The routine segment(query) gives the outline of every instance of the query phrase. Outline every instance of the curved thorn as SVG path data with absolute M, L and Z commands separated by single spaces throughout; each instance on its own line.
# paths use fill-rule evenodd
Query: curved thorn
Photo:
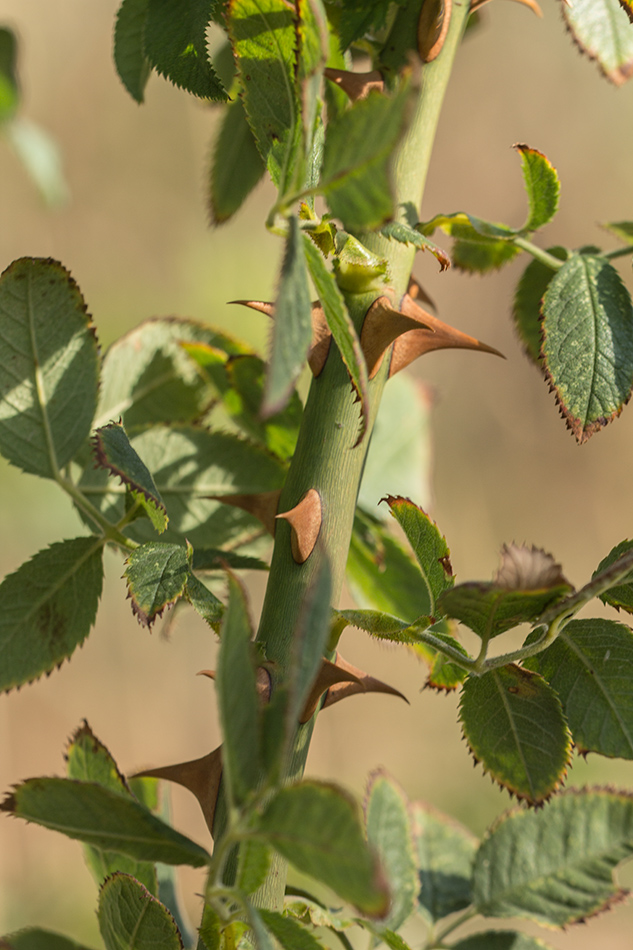
M 337 656 L 337 663 L 324 659 L 309 694 L 299 721 L 303 724 L 311 719 L 317 709 L 321 696 L 337 684 L 350 684 L 357 683 L 360 687 L 360 681 L 357 676 L 339 665 Z
M 177 783 L 191 791 L 197 799 L 202 809 L 209 830 L 213 835 L 213 822 L 221 778 L 222 768 L 221 746 L 210 753 L 198 759 L 174 765 L 144 770 L 130 777 L 153 777 L 170 781 Z
M 316 489 L 309 489 L 296 506 L 288 511 L 277 514 L 276 518 L 288 521 L 291 528 L 291 549 L 293 558 L 296 563 L 303 564 L 313 551 L 320 531 L 322 519 L 322 508 L 320 495 Z
M 319 301 L 313 301 L 311 310 L 312 328 L 312 339 L 307 358 L 311 371 L 316 378 L 322 370 L 328 355 L 331 341 L 331 334 L 325 316 L 323 308 Z M 269 302 L 239 299 L 228 302 L 232 304 L 239 304 L 250 308 L 274 318 L 274 304 Z
M 375 692 L 398 696 L 408 704 L 408 700 L 401 692 L 367 673 L 355 667 L 337 653 L 336 665 L 350 677 L 347 682 L 342 680 L 332 685 L 329 690 L 322 708 L 330 706 L 351 695 Z
M 430 336 L 434 332 L 418 314 L 424 314 L 421 308 L 417 308 L 417 312 L 405 313 L 394 309 L 388 297 L 382 296 L 373 302 L 368 310 L 363 323 L 360 341 L 367 365 L 369 378 L 373 379 L 380 367 L 385 351 L 398 337 L 414 329 L 425 329 Z
M 334 69 L 328 67 L 323 71 L 324 76 L 342 89 L 348 96 L 352 102 L 365 98 L 373 89 L 384 90 L 384 81 L 382 75 L 378 70 L 357 73 L 345 70 Z

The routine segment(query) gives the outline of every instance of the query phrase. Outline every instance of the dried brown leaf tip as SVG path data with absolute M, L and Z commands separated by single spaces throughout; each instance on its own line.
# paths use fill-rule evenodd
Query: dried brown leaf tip
M 174 782 L 186 788 L 194 794 L 202 809 L 209 830 L 213 835 L 213 824 L 222 771 L 221 745 L 209 754 L 195 760 L 168 766 L 145 770 L 137 773 L 133 777 L 152 777 Z
M 311 371 L 316 378 L 322 370 L 328 355 L 331 342 L 331 335 L 323 309 L 319 301 L 313 301 L 311 313 L 312 325 L 312 339 L 307 358 Z M 274 304 L 269 302 L 239 299 L 228 303 L 243 305 L 274 318 Z
M 532 546 L 509 544 L 504 544 L 501 551 L 501 563 L 493 579 L 493 583 L 499 587 L 508 590 L 533 590 L 546 589 L 563 585 L 572 588 L 563 574 L 561 565 L 557 563 L 551 555 L 541 549 Z
M 281 490 L 272 491 L 253 494 L 245 494 L 213 495 L 204 497 L 241 509 L 252 515 L 259 520 L 272 537 L 275 533 L 276 520 Z
M 537 16 L 542 18 L 543 16 L 542 10 L 536 0 L 515 0 L 518 2 L 532 10 Z M 472 0 L 470 8 L 470 13 L 475 12 L 488 3 L 491 0 Z M 570 0 L 562 0 L 562 2 L 568 6 L 571 6 Z
M 384 81 L 381 73 L 377 70 L 366 72 L 355 72 L 330 68 L 324 69 L 324 76 L 342 89 L 348 96 L 352 102 L 365 98 L 374 89 L 382 91 L 384 87 Z
M 288 511 L 277 514 L 276 518 L 286 520 L 291 526 L 291 549 L 293 558 L 297 564 L 303 564 L 311 554 L 316 544 L 320 531 L 322 520 L 322 507 L 320 495 L 316 489 L 309 489 L 296 506 Z
M 363 323 L 360 342 L 365 358 L 370 379 L 374 378 L 380 367 L 385 352 L 395 340 L 410 331 L 423 329 L 430 337 L 434 332 L 423 317 L 424 311 L 418 307 L 406 314 L 395 309 L 388 297 L 382 296 L 373 302 L 368 310 Z
M 417 38 L 418 52 L 423 62 L 427 63 L 433 61 L 440 53 L 445 41 L 449 28 L 452 10 L 452 0 L 427 0 L 423 5 L 418 23 Z

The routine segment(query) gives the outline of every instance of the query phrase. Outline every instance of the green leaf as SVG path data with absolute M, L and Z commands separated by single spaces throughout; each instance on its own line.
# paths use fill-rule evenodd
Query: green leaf
M 236 97 L 225 109 L 219 133 L 214 146 L 210 175 L 209 203 L 213 222 L 217 225 L 226 221 L 234 215 L 261 179 L 265 171 L 265 167 L 247 119 L 242 100 Z
M 450 259 L 446 252 L 419 231 L 399 221 L 390 221 L 380 229 L 380 233 L 389 239 L 414 246 L 417 250 L 428 251 L 435 256 L 440 264 L 440 270 L 443 271 L 450 267 Z
M 422 572 L 423 580 L 427 588 L 429 603 L 428 615 L 434 615 L 438 598 L 446 591 L 454 587 L 454 577 L 450 557 L 450 552 L 445 539 L 440 533 L 438 527 L 423 510 L 408 499 L 389 495 L 385 499 L 393 516 L 397 520 L 412 548 Z
M 176 85 L 199 97 L 219 101 L 226 101 L 228 96 L 209 60 L 206 39 L 206 30 L 216 5 L 215 0 L 148 0 L 147 13 L 143 35 L 145 52 L 149 60 L 159 73 Z
M 149 627 L 163 612 L 165 608 L 172 605 L 183 596 L 190 576 L 191 568 L 186 547 L 179 545 L 160 542 L 146 542 L 131 552 L 126 561 L 125 576 L 133 611 L 141 624 Z
M 461 212 L 457 212 L 449 215 L 439 214 L 429 221 L 418 225 L 419 230 L 426 235 L 432 234 L 436 228 L 440 228 L 455 239 L 452 258 L 454 265 L 463 270 L 482 273 L 499 268 L 514 258 L 521 251 L 512 242 L 517 232 L 504 225 L 486 221 L 475 216 Z
M 283 789 L 269 803 L 258 821 L 257 830 L 276 850 L 299 870 L 331 888 L 341 898 L 353 904 L 366 915 L 372 917 L 384 917 L 389 908 L 389 893 L 380 873 L 376 858 L 365 838 L 357 804 L 341 789 L 330 784 L 306 781 Z
M 369 633 L 378 638 L 400 643 L 415 643 L 418 639 L 415 627 L 389 614 L 375 610 L 361 610 L 348 609 L 336 612 L 337 617 L 345 621 L 345 625 L 350 625 Z
M 224 613 L 224 606 L 220 600 L 197 578 L 193 574 L 189 574 L 186 582 L 185 591 L 185 596 L 200 616 L 213 628 L 217 630 L 220 622 Z
M 84 724 L 72 736 L 66 752 L 67 772 L 69 778 L 87 782 L 93 782 L 131 799 L 132 795 L 130 789 L 107 748 L 98 740 L 84 719 Z M 106 852 L 86 845 L 85 852 L 88 867 L 99 885 L 114 872 L 123 872 L 131 875 L 146 887 L 152 894 L 157 895 L 158 886 L 155 867 L 152 863 L 135 861 L 127 856 L 113 852 Z
M 389 885 L 392 897 L 388 915 L 384 920 L 385 927 L 393 931 L 397 931 L 413 912 L 419 889 L 419 883 L 414 855 L 409 805 L 402 790 L 386 772 L 378 770 L 370 776 L 365 804 L 366 827 L 368 841 L 376 850 Z
M 369 412 L 368 380 L 366 363 L 354 325 L 348 313 L 344 298 L 339 289 L 334 276 L 326 267 L 322 254 L 309 238 L 305 235 L 304 240 L 307 264 L 324 311 L 327 323 L 351 378 L 356 393 L 360 401 L 361 429 L 358 438 L 359 443 L 363 437 Z
M 59 542 L 40 552 L 24 564 L 14 573 L 6 576 L 0 587 L 0 689 L 7 690 L 33 680 L 60 665 L 86 638 L 95 619 L 102 588 L 103 571 L 102 562 L 103 539 L 79 538 Z
M 474 934 L 452 945 L 452 950 L 551 950 L 540 940 L 520 932 L 512 931 L 487 931 Z
M 59 778 L 33 778 L 17 786 L 0 805 L 0 809 L 23 819 L 60 832 L 71 838 L 80 840 L 104 851 L 117 851 L 143 861 L 158 861 L 168 864 L 185 864 L 195 867 L 202 867 L 209 862 L 209 854 L 193 841 L 174 830 L 137 802 L 98 784 Z
M 301 132 L 295 81 L 296 55 L 296 39 L 294 11 L 281 0 L 231 0 L 227 12 L 228 31 L 238 63 L 238 68 L 243 90 L 242 97 L 247 117 L 261 156 L 268 169 L 274 184 L 285 191 L 292 173 L 293 157 Z
M 626 893 L 615 884 L 612 873 L 616 865 L 633 854 L 633 800 L 630 795 L 606 789 L 564 791 L 541 810 L 513 812 L 503 817 L 488 834 L 476 855 L 473 879 L 473 896 L 477 911 L 485 916 L 529 918 L 549 926 L 562 927 L 599 913 Z
M 392 0 L 348 0 L 342 8 L 339 27 L 341 49 L 345 50 L 349 46 L 356 40 L 362 38 L 367 32 L 375 32 L 385 25 L 386 20 Z
M 107 950 L 181 950 L 184 946 L 182 938 L 173 917 L 164 905 L 149 893 L 146 888 L 132 877 L 124 874 L 116 874 L 105 882 L 100 893 L 98 913 L 99 928 Z
M 167 512 L 150 473 L 145 464 L 130 444 L 128 437 L 122 425 L 118 423 L 111 423 L 106 426 L 96 430 L 93 439 L 93 451 L 97 465 L 103 468 L 112 475 L 119 478 L 122 484 L 129 490 L 133 500 L 141 506 L 158 532 L 163 532 L 167 526 L 168 520 Z
M 428 616 L 429 603 L 428 592 L 417 564 L 413 559 L 382 525 L 365 515 L 358 508 L 347 563 L 347 579 L 353 596 L 360 607 L 377 609 L 411 623 L 421 616 Z
M 460 705 L 460 718 L 466 740 L 476 761 L 481 761 L 485 772 L 519 798 L 535 805 L 545 801 L 559 786 L 565 775 L 571 756 L 571 740 L 558 695 L 541 677 L 513 664 L 478 676 L 471 675 L 464 683 Z
M 605 228 L 626 244 L 633 244 L 633 222 L 629 221 L 616 222 L 608 223 L 602 226 Z
M 633 571 L 616 586 L 599 595 L 601 600 L 617 609 L 623 609 L 628 613 L 633 613 Z M 623 555 L 633 551 L 633 541 L 625 540 L 613 548 L 611 552 L 601 561 L 593 575 L 592 579 L 614 564 Z
M 522 229 L 522 233 L 529 233 L 540 229 L 550 222 L 557 212 L 560 189 L 560 182 L 557 172 L 545 155 L 535 149 L 523 144 L 519 144 L 514 147 L 521 153 L 522 168 L 528 200 L 529 212 L 528 218 Z
M 145 54 L 143 42 L 143 35 L 147 18 L 148 0 L 123 0 L 117 14 L 114 36 L 114 62 L 121 81 L 132 97 L 139 103 L 143 102 L 145 88 L 151 72 L 151 66 Z
M 260 909 L 259 913 L 267 929 L 272 933 L 276 940 L 284 950 L 322 950 L 323 944 L 315 938 L 309 930 L 297 921 L 292 918 L 270 910 Z
M 255 938 L 254 942 L 257 950 L 276 950 L 275 943 L 267 929 L 264 923 L 259 910 L 252 903 L 248 902 L 245 907 L 246 914 L 250 928 Z M 238 950 L 250 950 L 253 941 L 245 940 L 240 940 L 237 946 Z M 225 943 L 230 943 L 225 937 Z
M 413 830 L 420 881 L 418 903 L 425 916 L 433 923 L 471 905 L 471 879 L 473 859 L 479 842 L 468 830 L 449 817 L 421 802 L 412 803 Z
M 389 168 L 393 148 L 404 132 L 409 94 L 408 84 L 404 82 L 393 98 L 373 89 L 367 97 L 356 102 L 344 115 L 329 121 L 326 132 L 320 189 L 325 195 L 332 213 L 342 221 L 346 229 L 354 231 L 378 227 L 395 214 Z
M 305 363 L 312 337 L 311 305 L 304 245 L 298 218 L 293 214 L 288 221 L 289 227 L 281 273 L 280 284 L 274 311 L 274 322 L 268 372 L 261 413 L 265 417 L 280 411 L 287 403 L 295 383 Z
M 321 668 L 327 647 L 331 624 L 332 576 L 329 560 L 324 552 L 319 546 L 312 556 L 319 559 L 313 569 L 312 580 L 306 587 L 298 622 L 293 637 L 291 668 L 289 678 L 290 701 L 288 705 L 289 728 L 293 731 L 301 715 L 313 684 Z
M 633 384 L 633 308 L 630 295 L 615 268 L 602 257 L 573 253 L 552 279 L 543 299 L 543 335 L 542 352 L 546 379 L 555 395 L 562 415 L 580 444 L 618 415 L 629 398 Z
M 195 548 L 193 558 L 193 570 L 208 571 L 224 571 L 227 567 L 234 570 L 268 570 L 268 564 L 256 558 L 241 555 L 215 548 Z
M 514 298 L 512 312 L 517 332 L 526 353 L 536 365 L 541 365 L 541 301 L 556 272 L 539 260 L 533 259 L 528 265 L 518 283 Z M 547 252 L 561 260 L 566 260 L 569 252 L 564 247 L 550 247 Z
M 423 657 L 430 665 L 430 670 L 425 686 L 440 691 L 449 691 L 454 689 L 463 682 L 468 674 L 468 670 L 459 665 L 440 652 L 433 650 L 427 643 L 419 643 L 413 647 L 414 651 Z M 435 637 L 463 655 L 465 659 L 470 659 L 468 652 L 456 638 L 435 628 L 446 621 L 442 621 L 432 627 L 429 632 Z
M 566 625 L 553 644 L 548 649 L 526 661 L 525 666 L 543 676 L 559 696 L 576 747 L 581 754 L 591 751 L 607 756 L 633 759 L 633 699 L 630 688 L 633 675 L 633 634 L 628 626 L 606 619 L 584 619 L 572 621 Z
M 0 357 L 0 452 L 13 464 L 30 473 L 52 478 L 72 459 L 89 433 L 97 402 L 99 356 L 95 332 L 79 289 L 67 270 L 59 263 L 51 260 L 23 258 L 12 263 L 0 277 L 0 337 L 3 342 Z
M 269 847 L 260 841 L 247 839 L 240 844 L 239 855 L 239 861 L 236 881 L 236 885 L 243 893 L 250 895 L 264 883 L 271 863 L 271 855 Z
M 13 117 L 19 102 L 19 90 L 16 71 L 17 59 L 17 42 L 15 34 L 12 30 L 2 27 L 0 31 L 0 125 Z
M 563 6 L 563 12 L 566 23 L 578 47 L 590 58 L 596 60 L 603 74 L 616 85 L 620 85 L 633 75 L 633 36 L 626 10 L 620 0 L 574 0 L 573 7 Z
M 521 251 L 512 242 L 500 240 L 495 241 L 479 238 L 468 240 L 465 235 L 454 242 L 452 253 L 452 259 L 454 266 L 461 270 L 472 273 L 486 273 L 492 270 L 497 270 L 514 259 Z
M 4 124 L 3 131 L 6 139 L 47 206 L 52 208 L 66 205 L 70 197 L 70 190 L 63 171 L 61 150 L 53 136 L 41 126 L 21 115 L 15 115 L 13 119 Z
M 229 788 L 229 794 L 234 803 L 242 803 L 249 792 L 255 789 L 261 775 L 261 714 L 256 682 L 256 669 L 251 641 L 252 631 L 245 594 L 237 580 L 229 574 L 229 603 L 223 619 L 220 650 L 217 664 L 216 687 L 224 743 L 222 752 L 223 772 Z
M 5 950 L 88 950 L 85 946 L 65 936 L 40 928 L 26 928 L 17 932 L 0 936 L 0 946 Z

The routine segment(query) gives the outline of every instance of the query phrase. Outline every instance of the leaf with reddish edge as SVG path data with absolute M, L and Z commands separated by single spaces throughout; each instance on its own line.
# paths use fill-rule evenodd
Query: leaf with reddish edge
M 125 576 L 134 614 L 142 625 L 149 627 L 163 612 L 165 608 L 175 603 L 185 594 L 191 571 L 191 567 L 187 549 L 181 545 L 158 542 L 147 542 L 134 550 L 126 560 Z
M 571 737 L 558 696 L 542 677 L 513 664 L 478 676 L 470 675 L 464 684 L 460 704 L 460 718 L 466 740 L 475 759 L 494 780 L 513 794 L 533 805 L 541 804 L 558 789 L 566 774 L 571 757 Z
M 513 147 L 521 154 L 523 175 L 528 199 L 529 209 L 528 219 L 522 229 L 522 233 L 530 233 L 540 229 L 550 222 L 557 212 L 560 189 L 560 182 L 556 170 L 544 154 L 524 144 L 517 144 Z
M 622 0 L 573 0 L 573 4 L 563 4 L 563 14 L 566 24 L 578 48 L 591 59 L 596 60 L 604 76 L 618 87 L 633 76 L 633 32 L 627 18 L 627 13 L 630 19 L 630 0 L 627 0 L 628 11 Z
M 145 887 L 130 875 L 117 873 L 106 880 L 100 891 L 98 917 L 100 931 L 107 950 L 182 950 L 184 943 L 181 934 L 171 913 L 161 902 L 151 895 Z

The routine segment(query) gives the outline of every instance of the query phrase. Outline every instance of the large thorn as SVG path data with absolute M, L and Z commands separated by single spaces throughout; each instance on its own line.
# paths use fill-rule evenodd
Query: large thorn
M 325 659 L 310 692 L 300 722 L 307 722 L 313 715 L 317 708 L 323 693 L 327 694 L 322 709 L 332 705 L 348 696 L 364 693 L 376 692 L 398 696 L 408 703 L 407 699 L 401 692 L 355 667 L 347 661 L 340 654 L 336 654 L 335 664 Z
M 276 518 L 281 490 L 276 490 L 254 494 L 235 494 L 203 496 L 209 499 L 216 500 L 222 503 L 239 508 L 254 516 L 262 523 L 270 535 L 274 537 L 276 524 Z
M 322 508 L 320 495 L 316 489 L 309 489 L 296 506 L 287 512 L 280 513 L 275 517 L 288 521 L 291 527 L 291 549 L 293 558 L 297 564 L 303 564 L 313 551 L 320 531 L 322 519 Z
M 505 358 L 498 350 L 446 324 L 421 308 L 407 293 L 402 300 L 402 313 L 416 318 L 428 326 L 428 329 L 415 329 L 405 333 L 395 341 L 389 372 L 390 377 L 404 368 L 420 356 L 437 349 L 456 348 L 477 350 Z
M 199 802 L 209 830 L 213 835 L 213 822 L 221 778 L 222 768 L 221 746 L 208 754 L 198 759 L 174 765 L 145 770 L 137 773 L 133 777 L 153 777 L 174 782 L 186 788 L 193 793 Z
M 313 301 L 311 310 L 312 330 L 312 339 L 307 358 L 311 371 L 316 378 L 322 370 L 328 355 L 331 342 L 331 335 L 323 309 L 319 301 Z M 274 304 L 269 302 L 248 300 L 233 300 L 230 304 L 239 304 L 250 308 L 274 318 Z
M 339 665 L 340 658 L 337 654 L 336 664 L 324 659 L 307 699 L 300 721 L 303 724 L 311 719 L 316 710 L 322 695 L 338 684 L 357 684 L 360 689 L 361 681 L 357 676 Z
M 365 98 L 373 89 L 384 90 L 384 81 L 382 75 L 378 70 L 357 73 L 345 70 L 326 68 L 323 75 L 340 87 L 348 96 L 352 102 Z
M 395 310 L 386 296 L 382 296 L 372 303 L 364 319 L 361 334 L 361 347 L 365 356 L 370 380 L 375 377 L 380 367 L 385 350 L 400 336 L 414 330 L 423 329 L 430 337 L 435 332 L 428 326 L 428 322 L 419 315 L 425 313 L 418 307 L 415 312 L 405 313 Z

